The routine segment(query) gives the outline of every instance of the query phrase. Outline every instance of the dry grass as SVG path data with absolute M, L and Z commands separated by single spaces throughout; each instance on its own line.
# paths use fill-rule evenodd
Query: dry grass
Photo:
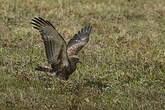
M 93 0 L 28 0 L 0 0 L 0 59 L 0 109 L 4 110 L 8 109 L 23 110 L 36 110 L 40 109 L 53 110 L 161 110 L 165 109 L 165 26 L 165 4 L 164 0 Z M 79 64 L 77 70 L 68 81 L 62 81 L 56 78 L 47 76 L 46 74 L 33 70 L 38 65 L 47 65 L 46 59 L 43 48 L 43 44 L 39 35 L 32 27 L 29 23 L 31 19 L 36 16 L 40 16 L 49 20 L 54 24 L 62 35 L 64 35 L 67 40 L 81 28 L 89 23 L 93 25 L 93 30 L 89 44 L 81 51 L 79 55 L 84 64 Z

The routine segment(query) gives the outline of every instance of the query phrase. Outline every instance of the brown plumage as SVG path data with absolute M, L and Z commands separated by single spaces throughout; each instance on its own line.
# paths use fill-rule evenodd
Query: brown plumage
M 76 34 L 73 37 L 68 43 L 66 43 L 62 36 L 58 33 L 55 27 L 48 21 L 40 17 L 34 17 L 36 18 L 32 19 L 31 23 L 35 29 L 36 29 L 40 32 L 43 42 L 44 40 L 45 52 L 47 57 L 48 63 L 52 66 L 50 67 L 42 66 L 38 66 L 36 69 L 40 71 L 43 71 L 52 73 L 54 75 L 58 76 L 63 79 L 66 80 L 68 79 L 71 74 L 75 71 L 77 67 L 76 66 L 77 63 L 80 62 L 79 58 L 76 56 L 81 49 L 87 44 L 89 40 L 89 36 L 92 29 L 92 26 L 86 26 L 83 28 Z

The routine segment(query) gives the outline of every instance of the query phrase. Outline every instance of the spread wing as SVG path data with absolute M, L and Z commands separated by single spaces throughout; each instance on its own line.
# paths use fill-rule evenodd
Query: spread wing
M 89 40 L 89 36 L 92 29 L 92 26 L 88 25 L 90 26 L 86 26 L 80 30 L 77 34 L 75 34 L 73 38 L 68 42 L 67 49 L 68 56 L 70 56 L 78 54 L 79 51 L 87 44 Z
M 35 29 L 37 29 L 40 33 L 42 37 L 42 39 L 44 42 L 45 50 L 47 58 L 49 64 L 58 64 L 62 61 L 60 60 L 64 60 L 68 63 L 67 55 L 66 50 L 66 43 L 64 39 L 62 37 L 57 31 L 55 28 L 50 22 L 39 17 L 34 17 L 36 18 L 32 19 L 31 23 Z

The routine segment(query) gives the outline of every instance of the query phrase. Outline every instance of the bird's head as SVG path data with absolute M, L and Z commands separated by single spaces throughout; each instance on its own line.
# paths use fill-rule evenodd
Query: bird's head
M 75 64 L 80 63 L 82 63 L 78 57 L 76 56 L 72 56 L 70 59 L 71 62 Z

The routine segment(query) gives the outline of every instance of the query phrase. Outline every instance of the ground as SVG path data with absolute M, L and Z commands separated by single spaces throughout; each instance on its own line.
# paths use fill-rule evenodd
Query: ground
M 165 109 L 165 0 L 0 0 L 1 7 L 0 8 L 0 109 L 3 110 L 83 110 L 161 110 Z M 78 68 L 68 81 L 64 81 L 50 76 L 46 73 L 35 71 L 35 67 L 38 65 L 48 65 L 46 59 L 43 46 L 43 43 L 39 34 L 30 24 L 30 20 L 37 16 L 50 20 L 67 41 L 85 25 L 91 24 L 93 28 L 90 41 L 79 54 L 79 56 L 83 64 L 78 64 Z

